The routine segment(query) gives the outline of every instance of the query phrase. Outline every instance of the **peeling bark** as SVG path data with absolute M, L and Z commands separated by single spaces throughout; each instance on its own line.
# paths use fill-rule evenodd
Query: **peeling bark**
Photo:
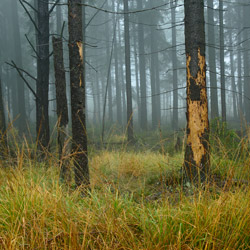
M 206 180 L 209 169 L 209 132 L 208 109 L 206 86 L 206 73 L 205 50 L 204 14 L 204 5 L 203 1 L 195 0 L 185 0 L 185 34 L 187 78 L 187 143 L 186 147 L 184 167 L 187 179 L 193 183 L 198 183 L 203 182 Z

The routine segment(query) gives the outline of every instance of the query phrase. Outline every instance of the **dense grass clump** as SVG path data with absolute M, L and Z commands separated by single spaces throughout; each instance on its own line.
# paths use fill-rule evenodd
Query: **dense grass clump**
M 12 159 L 1 162 L 0 175 L 0 249 L 134 249 L 184 249 L 250 249 L 250 190 L 248 185 L 249 177 L 249 154 L 244 153 L 244 158 L 235 152 L 235 157 L 225 158 L 221 157 L 224 148 L 222 147 L 212 154 L 212 174 L 217 178 L 215 182 L 200 189 L 195 188 L 190 185 L 183 188 L 178 182 L 170 182 L 171 178 L 178 180 L 183 159 L 183 154 L 179 153 L 172 156 L 148 150 L 143 152 L 123 151 L 110 151 L 104 150 L 91 153 L 90 158 L 91 180 L 91 193 L 83 199 L 79 190 L 74 189 L 74 185 L 66 185 L 61 182 L 56 158 L 51 155 L 46 160 L 46 164 L 41 164 L 35 159 L 31 159 L 26 150 L 16 150 L 16 156 Z

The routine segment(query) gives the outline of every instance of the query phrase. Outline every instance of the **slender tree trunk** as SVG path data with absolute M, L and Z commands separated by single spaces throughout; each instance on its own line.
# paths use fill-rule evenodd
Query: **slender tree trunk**
M 68 165 L 63 158 L 64 155 L 65 157 L 67 132 L 68 118 L 67 96 L 66 95 L 66 81 L 64 65 L 63 52 L 63 43 L 61 38 L 57 38 L 53 37 L 53 42 L 54 64 L 55 77 L 56 97 L 57 114 L 58 120 L 58 137 L 57 135 L 59 153 L 59 157 L 61 168 L 61 177 L 69 182 L 70 180 L 70 170 Z
M 185 16 L 185 41 L 186 53 L 187 75 L 187 143 L 185 153 L 185 158 L 184 167 L 187 179 L 193 183 L 199 183 L 205 181 L 208 176 L 209 168 L 209 132 L 208 109 L 206 86 L 206 72 L 205 49 L 204 11 L 204 1 L 196 0 L 184 0 Z
M 49 17 L 48 0 L 38 0 L 38 7 L 37 20 L 39 32 L 37 32 L 37 50 L 38 54 L 37 63 L 37 86 L 36 93 L 39 99 L 37 100 L 36 107 L 36 126 L 38 145 L 41 150 L 48 148 L 49 144 L 50 135 L 49 124 L 49 118 L 48 109 L 49 105 L 48 102 L 49 80 L 49 74 L 50 70 L 49 63 L 50 62 L 49 57 Z
M 5 157 L 7 152 L 7 143 L 6 128 L 5 117 L 3 101 L 2 89 L 1 76 L 0 77 L 0 155 L 1 157 Z
M 146 75 L 145 56 L 144 33 L 143 19 L 142 14 L 139 13 L 138 22 L 139 20 L 138 27 L 138 32 L 139 52 L 139 60 L 140 78 L 141 106 L 141 117 L 140 122 L 141 120 L 140 128 L 146 130 L 147 128 L 147 101 L 146 94 L 147 96 L 146 83 Z M 137 0 L 137 6 L 138 10 L 142 10 L 143 9 L 142 0 Z
M 208 6 L 207 10 L 208 20 L 208 43 L 209 63 L 209 69 L 210 81 L 211 91 L 210 89 L 211 97 L 211 107 L 210 105 L 211 111 L 211 119 L 219 118 L 218 101 L 217 81 L 216 70 L 216 64 L 215 47 L 214 49 L 215 43 L 214 20 L 213 0 L 208 0 L 207 2 Z
M 11 2 L 12 12 L 11 10 L 12 15 L 13 31 L 14 46 L 15 60 L 16 64 L 21 68 L 23 68 L 22 61 L 22 57 L 21 40 L 20 36 L 19 17 L 17 7 L 17 2 L 16 0 L 12 0 Z M 23 81 L 16 73 L 17 81 L 17 93 L 18 91 L 17 100 L 18 113 L 19 115 L 18 122 L 18 126 L 20 134 L 21 134 L 25 133 L 27 128 L 26 123 L 26 111 L 25 104 L 24 85 Z
M 117 39 L 116 32 L 115 31 L 114 44 L 114 51 L 115 69 L 115 73 L 116 91 L 116 97 L 117 115 L 117 121 L 120 126 L 122 126 L 122 112 L 121 95 L 121 82 L 119 76 L 118 56 L 118 52 Z M 116 25 L 115 15 L 113 15 L 113 27 L 117 26 Z M 113 6 L 113 10 L 115 10 L 115 6 L 114 5 L 115 1 L 114 0 Z
M 173 75 L 173 90 L 174 88 L 173 95 L 173 114 L 172 127 L 174 130 L 178 130 L 178 106 L 178 89 L 177 91 L 178 85 L 177 66 L 177 55 L 176 44 L 177 46 L 176 39 L 176 17 L 175 13 L 176 9 L 175 10 L 176 4 L 176 0 L 174 4 L 172 0 L 170 1 L 171 13 L 172 33 L 172 55 Z
M 224 10 L 223 5 L 223 1 L 219 1 L 219 13 L 220 31 L 220 65 L 221 83 L 221 98 L 222 116 L 222 121 L 225 122 L 226 122 L 226 103 L 225 86 L 225 65 L 224 58 L 225 60 L 224 51 L 224 17 L 223 12 Z
M 237 59 L 237 63 L 238 79 L 237 83 L 238 89 L 239 95 L 238 93 L 239 107 L 239 116 L 241 117 L 243 113 L 243 109 L 242 94 L 242 57 L 241 52 L 242 48 L 240 44 L 241 44 L 241 33 L 240 33 L 237 38 L 237 44 L 239 44 L 238 48 Z M 241 11 L 239 9 L 239 21 L 241 18 L 241 14 L 240 16 Z M 240 30 L 241 28 L 241 24 L 239 28 Z
M 155 97 L 156 91 L 156 81 L 155 83 L 156 77 L 155 67 L 156 61 L 155 54 L 153 53 L 155 50 L 155 33 L 152 25 L 150 28 L 150 34 L 151 42 L 150 40 L 151 52 L 151 57 L 150 64 L 151 62 L 150 69 L 150 76 L 151 88 L 151 92 L 152 98 L 151 96 L 152 104 L 152 127 L 153 129 L 157 128 L 158 120 L 157 108 L 156 103 L 156 95 Z
M 57 35 L 60 35 L 62 30 L 62 14 L 61 7 L 62 6 L 58 5 L 56 7 L 56 25 Z
M 124 18 L 125 38 L 125 56 L 126 76 L 126 83 L 127 103 L 127 131 L 128 141 L 131 142 L 134 140 L 133 131 L 133 117 L 132 100 L 131 81 L 131 71 L 130 52 L 130 40 L 129 21 L 129 14 L 127 14 L 129 10 L 128 5 L 128 0 L 123 0 L 124 2 Z
M 244 6 L 243 15 L 244 21 L 244 25 L 243 38 L 244 44 L 243 42 L 244 50 L 243 58 L 244 62 L 244 97 L 245 95 L 244 102 L 244 108 L 246 121 L 249 123 L 250 121 L 250 107 L 249 109 L 250 103 L 247 97 L 249 97 L 250 88 L 249 83 L 250 85 L 249 68 L 249 40 L 248 42 L 249 37 L 248 32 L 250 31 L 246 28 L 249 26 L 249 8 L 248 6 Z
M 110 123 L 112 124 L 113 122 L 113 106 L 112 99 L 113 101 L 112 88 L 112 83 L 110 75 L 111 73 L 109 70 L 108 75 L 108 83 L 107 81 L 108 87 L 108 118 Z M 106 18 L 105 30 L 106 38 L 106 50 L 108 61 L 110 61 L 109 59 L 111 55 L 111 49 L 110 51 L 111 43 L 109 42 L 110 38 L 109 29 L 110 29 L 108 19 L 109 21 L 109 16 L 110 15 L 106 14 L 107 17 Z M 109 67 L 107 62 L 107 64 L 107 70 Z
M 141 115 L 141 107 L 140 94 L 139 77 L 138 61 L 137 52 L 137 42 L 136 27 L 134 23 L 133 26 L 134 35 L 133 33 L 134 50 L 134 54 L 135 68 L 135 72 L 136 88 L 136 94 L 138 110 L 138 124 L 142 124 L 140 123 Z
M 237 115 L 236 100 L 236 87 L 234 73 L 235 75 L 234 58 L 234 57 L 232 49 L 230 51 L 230 60 L 231 76 L 232 76 L 231 79 L 232 89 L 234 92 L 232 93 L 233 97 L 233 118 L 236 119 L 237 119 Z M 232 37 L 232 32 L 230 32 L 229 35 L 229 42 L 231 46 L 233 44 Z M 231 28 L 232 26 L 232 21 L 231 23 Z
M 89 177 L 87 141 L 86 120 L 85 99 L 85 89 L 84 68 L 83 41 L 82 34 L 83 36 L 82 23 L 82 15 L 81 0 L 68 0 L 68 18 L 69 40 L 69 50 L 70 72 L 71 94 L 71 101 L 72 123 L 72 135 L 73 139 L 72 150 L 75 155 L 74 160 L 75 181 L 77 186 L 83 185 L 86 191 L 89 187 L 90 182 Z

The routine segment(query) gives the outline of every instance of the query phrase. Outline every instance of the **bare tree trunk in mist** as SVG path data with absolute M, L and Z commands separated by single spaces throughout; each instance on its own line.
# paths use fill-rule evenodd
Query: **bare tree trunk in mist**
M 199 0 L 184 0 L 185 16 L 185 37 L 187 80 L 187 143 L 185 153 L 184 169 L 188 180 L 193 183 L 200 183 L 206 180 L 209 170 L 210 165 L 209 148 L 209 131 L 208 110 L 208 106 L 206 88 L 206 72 L 205 49 L 204 13 L 204 2 Z
M 139 63 L 140 77 L 141 107 L 141 117 L 140 121 L 141 123 L 140 125 L 141 129 L 146 130 L 147 128 L 147 101 L 146 94 L 147 96 L 146 83 L 146 75 L 145 56 L 145 45 L 144 38 L 145 40 L 144 33 L 143 18 L 141 13 L 139 13 L 138 16 L 138 32 L 139 52 Z M 137 7 L 139 10 L 143 10 L 142 0 L 137 0 Z
M 113 106 L 112 102 L 113 98 L 112 91 L 112 81 L 110 76 L 111 72 L 109 70 L 108 75 L 108 95 L 108 119 L 111 124 L 113 123 Z M 107 58 L 110 58 L 111 54 L 111 43 L 109 42 L 111 38 L 110 37 L 109 30 L 110 28 L 108 20 L 109 20 L 109 16 L 107 13 L 106 18 L 105 30 L 106 38 L 106 50 Z M 107 63 L 107 67 L 108 69 L 108 65 Z M 109 61 L 109 59 L 106 60 Z
M 119 77 L 118 54 L 117 37 L 116 33 L 115 31 L 114 38 L 114 52 L 115 70 L 115 79 L 116 85 L 115 83 L 116 89 L 116 104 L 117 108 L 116 112 L 117 116 L 117 121 L 120 126 L 122 126 L 122 116 L 121 91 L 121 82 Z M 113 27 L 115 27 L 116 26 L 116 22 L 115 15 L 113 15 Z M 115 11 L 115 2 L 113 2 L 113 11 Z
M 152 53 L 156 50 L 155 47 L 155 34 L 153 26 L 151 26 L 150 29 L 150 45 L 151 49 L 150 68 L 150 77 L 151 89 L 152 113 L 152 128 L 155 129 L 157 128 L 158 120 L 158 112 L 156 104 L 156 95 L 155 97 L 156 91 L 156 74 L 155 70 L 156 58 L 154 53 Z
M 70 181 L 70 171 L 69 167 L 67 163 L 63 158 L 65 156 L 66 146 L 67 130 L 68 120 L 69 122 L 68 115 L 67 99 L 66 92 L 66 81 L 64 65 L 63 54 L 63 43 L 61 38 L 57 38 L 53 37 L 53 42 L 54 64 L 55 77 L 56 97 L 57 114 L 58 120 L 58 130 L 57 139 L 58 143 L 59 159 L 61 162 L 61 169 L 60 176 L 68 182 Z
M 237 115 L 236 98 L 236 87 L 234 73 L 235 75 L 234 58 L 234 57 L 232 49 L 230 51 L 230 63 L 231 77 L 232 75 L 231 80 L 231 86 L 233 91 L 232 96 L 233 94 L 233 118 L 236 119 L 237 119 Z M 230 32 L 229 35 L 229 39 L 230 47 L 233 43 L 232 38 L 232 32 Z M 232 21 L 230 26 L 232 27 Z
M 129 11 L 128 4 L 128 0 L 123 0 L 124 4 L 124 19 L 125 39 L 125 56 L 126 76 L 126 83 L 127 103 L 127 130 L 128 142 L 132 142 L 134 140 L 133 131 L 133 119 L 132 100 L 131 81 L 131 70 L 130 51 L 130 43 L 129 24 L 129 18 L 128 9 Z
M 221 99 L 222 117 L 222 121 L 225 122 L 226 122 L 226 103 L 225 86 L 225 65 L 224 58 L 225 60 L 224 45 L 224 15 L 223 11 L 224 11 L 223 5 L 223 1 L 219 1 L 219 13 L 220 31 L 220 66 L 221 84 Z
M 120 73 L 121 85 L 122 101 L 122 117 L 123 123 L 126 127 L 126 115 L 127 111 L 126 102 L 126 91 L 124 77 L 124 70 L 123 68 L 124 62 L 122 57 L 119 57 Z M 120 27 L 122 25 L 118 24 L 118 29 L 119 43 L 121 47 L 122 45 L 122 37 Z
M 174 88 L 173 95 L 173 114 L 172 127 L 174 130 L 178 130 L 178 89 L 177 91 L 178 85 L 177 66 L 177 53 L 176 44 L 177 46 L 176 39 L 176 12 L 176 0 L 174 4 L 172 0 L 170 2 L 171 13 L 172 33 L 172 55 L 173 75 L 173 90 Z
M 238 46 L 237 51 L 237 64 L 238 82 L 237 80 L 238 91 L 239 93 L 237 98 L 238 98 L 239 105 L 238 109 L 239 113 L 239 117 L 241 117 L 243 113 L 243 109 L 242 94 L 242 57 L 241 52 L 242 48 L 241 44 L 242 36 L 240 32 L 237 37 L 237 42 Z M 241 18 L 242 18 L 241 14 L 242 12 L 240 7 L 238 10 L 238 17 L 239 29 L 243 28 L 242 27 L 240 23 Z
M 57 35 L 60 35 L 62 30 L 62 12 L 61 7 L 62 6 L 58 5 L 56 7 L 56 25 Z
M 5 156 L 4 152 L 7 152 L 7 143 L 6 128 L 5 117 L 3 101 L 2 90 L 1 75 L 0 77 L 0 155 L 1 157 Z
M 250 121 L 250 102 L 248 99 L 250 96 L 249 91 L 250 93 L 250 88 L 249 83 L 250 85 L 250 79 L 249 74 L 250 76 L 249 69 L 250 69 L 249 64 L 249 43 L 248 38 L 249 40 L 249 34 L 248 36 L 249 31 L 247 27 L 249 26 L 249 10 L 250 8 L 248 6 L 244 6 L 243 13 L 243 20 L 244 25 L 243 36 L 243 41 L 244 41 L 243 45 L 244 51 L 243 55 L 244 67 L 244 97 L 245 95 L 244 102 L 244 108 L 246 121 L 249 123 Z
M 81 0 L 68 0 L 68 18 L 69 40 L 69 49 L 70 71 L 71 97 L 72 126 L 72 135 L 73 139 L 72 146 L 72 150 L 74 154 L 74 160 L 75 182 L 77 186 L 84 186 L 85 190 L 89 189 L 90 182 L 89 177 L 88 159 L 87 142 L 86 119 L 85 100 L 86 90 L 84 74 L 84 68 L 83 41 L 82 37 L 83 33 L 82 28 L 82 13 Z
M 23 68 L 22 59 L 22 55 L 21 40 L 20 35 L 19 18 L 17 8 L 17 0 L 11 0 L 12 16 L 13 29 L 14 49 L 15 58 L 14 60 L 18 67 Z M 17 81 L 17 91 L 18 93 L 16 106 L 17 104 L 18 113 L 19 117 L 18 118 L 17 123 L 19 130 L 20 135 L 21 135 L 26 132 L 27 128 L 26 123 L 26 114 L 24 89 L 24 85 L 23 81 L 16 72 Z
M 49 105 L 48 101 L 49 81 L 49 76 L 50 68 L 49 61 L 50 63 L 49 56 L 49 7 L 48 9 L 49 4 L 49 0 L 38 0 L 37 27 L 38 25 L 37 40 L 37 51 L 38 55 L 37 62 L 37 80 L 36 93 L 38 97 L 36 104 L 36 127 L 38 144 L 38 148 L 42 151 L 47 148 L 48 150 L 50 137 L 49 122 L 49 116 L 48 111 Z
M 209 69 L 210 81 L 211 91 L 210 89 L 211 97 L 211 104 L 210 108 L 211 114 L 211 119 L 219 118 L 218 101 L 217 81 L 216 68 L 216 62 L 215 47 L 214 49 L 215 43 L 214 20 L 214 18 L 213 0 L 208 0 L 207 2 L 208 6 L 207 10 L 208 20 L 208 43 L 209 63 Z

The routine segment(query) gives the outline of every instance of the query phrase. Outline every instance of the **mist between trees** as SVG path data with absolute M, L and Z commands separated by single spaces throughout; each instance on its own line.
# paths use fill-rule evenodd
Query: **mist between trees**
M 185 159 L 186 173 L 189 178 L 198 178 L 203 181 L 208 169 L 196 172 L 190 169 L 194 166 L 209 168 L 209 130 L 208 115 L 212 120 L 219 119 L 238 130 L 242 121 L 250 122 L 250 110 L 249 19 L 250 7 L 248 1 L 226 1 L 210 0 L 206 1 L 140 0 L 104 0 L 100 1 L 62 0 L 53 1 L 43 0 L 1 0 L 0 27 L 3 34 L 0 39 L 1 86 L 2 98 L 0 103 L 2 139 L 6 145 L 6 128 L 11 126 L 15 128 L 20 136 L 31 135 L 36 143 L 42 159 L 46 151 L 50 151 L 55 138 L 51 134 L 56 125 L 58 129 L 58 139 L 60 158 L 65 152 L 64 143 L 72 134 L 72 145 L 75 162 L 75 180 L 77 185 L 89 185 L 87 142 L 87 130 L 96 135 L 91 140 L 104 145 L 108 139 L 109 131 L 116 127 L 117 133 L 127 133 L 128 143 L 135 144 L 137 140 L 136 134 L 145 131 L 177 131 L 187 128 L 187 145 Z M 197 144 L 204 149 L 195 153 Z M 67 171 L 67 167 L 62 167 L 63 177 Z M 194 137 L 189 134 L 195 134 L 196 142 L 192 141 Z M 200 127 L 197 131 L 195 123 Z

